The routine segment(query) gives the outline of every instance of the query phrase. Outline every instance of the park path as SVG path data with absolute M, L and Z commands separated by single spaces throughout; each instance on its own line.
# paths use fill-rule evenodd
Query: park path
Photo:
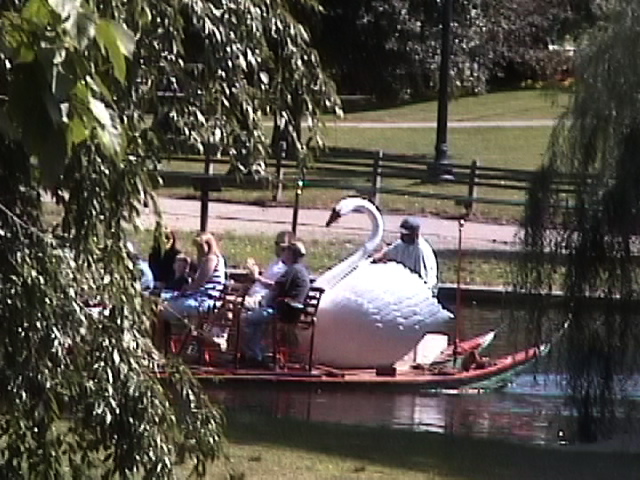
M 235 232 L 245 234 L 272 234 L 291 227 L 292 208 L 279 206 L 260 206 L 235 203 L 212 201 L 209 207 L 208 225 L 211 232 Z M 301 209 L 298 218 L 298 235 L 303 239 L 342 239 L 363 240 L 370 231 L 369 219 L 363 214 L 355 214 L 344 217 L 330 228 L 326 228 L 325 223 L 329 215 L 329 211 L 320 209 Z M 501 225 L 469 221 L 465 223 L 463 231 L 463 249 L 478 250 L 512 250 L 517 248 L 516 236 L 518 227 L 511 225 Z M 198 230 L 200 223 L 200 205 L 198 200 L 178 199 L 159 196 L 159 204 L 165 224 L 171 229 L 180 230 Z M 456 249 L 458 240 L 458 221 L 429 216 L 419 216 L 422 234 L 437 250 Z M 389 241 L 398 238 L 399 226 L 404 214 L 383 214 L 385 225 L 385 240 Z M 142 215 L 141 221 L 144 228 L 152 228 L 154 224 L 154 216 L 148 211 Z

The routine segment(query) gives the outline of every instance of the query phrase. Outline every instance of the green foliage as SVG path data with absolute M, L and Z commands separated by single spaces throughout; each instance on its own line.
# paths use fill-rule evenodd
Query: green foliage
M 322 4 L 327 12 L 322 22 L 320 36 L 320 50 L 335 73 L 341 92 L 345 94 L 369 94 L 384 102 L 406 101 L 427 96 L 437 87 L 440 58 L 440 36 L 441 14 L 440 1 L 396 0 L 391 1 L 369 0 L 346 2 L 338 0 L 323 0 Z M 482 32 L 486 27 L 484 18 L 474 1 L 454 1 L 454 16 L 452 26 L 455 37 L 452 43 L 451 71 L 454 88 L 468 92 L 484 92 L 487 75 L 481 49 Z
M 257 83 L 266 67 L 307 69 L 308 83 L 300 82 L 306 112 L 319 113 L 318 99 L 331 103 L 329 82 L 319 86 L 318 61 L 272 63 L 266 39 L 277 38 L 293 51 L 300 47 L 312 53 L 302 27 L 284 13 L 285 4 L 275 1 L 103 1 L 89 4 L 77 0 L 0 1 L 0 192 L 0 394 L 2 398 L 0 418 L 0 477 L 64 478 L 170 478 L 175 464 L 187 461 L 202 478 L 206 473 L 206 464 L 220 456 L 222 418 L 181 365 L 163 364 L 167 378 L 161 383 L 155 372 L 163 362 L 149 340 L 156 307 L 141 295 L 134 262 L 125 249 L 126 237 L 146 202 L 155 209 L 152 187 L 157 141 L 141 115 L 153 107 L 160 79 L 179 77 L 185 80 L 189 101 L 176 110 L 176 119 L 202 123 L 202 130 L 182 132 L 203 146 L 216 137 L 214 144 L 237 155 L 248 144 L 252 162 L 263 141 L 255 141 L 262 111 L 270 105 L 270 77 L 264 85 Z M 45 228 L 41 202 L 44 193 L 53 197 L 64 213 L 54 233 Z M 207 39 L 199 57 L 187 39 L 190 24 Z M 197 61 L 205 76 L 196 79 L 186 61 Z M 277 17 L 280 23 L 267 30 L 269 19 Z M 96 302 L 105 308 L 88 309 L 88 303 Z
M 333 71 L 342 94 L 373 94 L 379 101 L 390 102 L 414 100 L 432 96 L 437 86 L 440 58 L 441 2 L 437 0 L 418 1 L 414 0 L 363 0 L 346 2 L 339 0 L 322 0 L 326 13 L 319 27 L 319 50 Z M 571 58 L 560 50 L 551 50 L 550 46 L 560 45 L 578 36 L 585 27 L 595 22 L 600 13 L 598 1 L 556 0 L 453 0 L 451 73 L 452 86 L 457 93 L 484 93 L 488 87 L 514 87 L 527 80 L 546 80 L 559 73 L 571 73 Z
M 498 0 L 491 2 L 485 2 L 482 7 L 486 20 L 487 29 L 484 33 L 485 50 L 490 66 L 493 86 L 512 86 L 524 81 L 545 81 L 558 76 L 566 76 L 572 74 L 572 57 L 563 51 L 565 44 L 578 37 L 581 31 L 595 20 L 594 2 L 590 1 L 577 2 L 573 0 Z
M 308 138 L 315 143 L 322 143 L 318 127 L 320 114 L 326 112 L 339 113 L 339 103 L 332 83 L 322 72 L 318 56 L 312 47 L 307 29 L 292 16 L 289 3 L 281 0 L 257 0 L 250 2 L 235 0 L 220 0 L 213 2 L 194 0 L 180 3 L 179 13 L 184 37 L 179 47 L 169 55 L 163 55 L 158 71 L 144 74 L 149 92 L 161 91 L 163 100 L 155 105 L 153 129 L 163 134 L 163 147 L 172 151 L 229 155 L 234 165 L 243 173 L 251 171 L 256 175 L 264 173 L 264 163 L 270 145 L 263 133 L 264 116 L 270 116 L 286 133 L 288 143 L 301 161 L 306 154 L 301 125 L 303 118 L 308 118 Z
M 519 287 L 543 296 L 550 289 L 548 279 L 562 261 L 567 263 L 563 276 L 567 325 L 559 357 L 561 370 L 567 373 L 571 403 L 578 413 L 578 430 L 583 439 L 590 440 L 610 433 L 616 416 L 615 403 L 618 395 L 625 393 L 625 376 L 637 371 L 640 364 L 640 334 L 634 305 L 637 301 L 638 274 L 634 236 L 637 232 L 640 209 L 640 171 L 639 144 L 640 120 L 637 87 L 640 76 L 640 66 L 633 52 L 640 47 L 640 6 L 634 0 L 615 1 L 606 21 L 589 33 L 581 45 L 576 62 L 575 96 L 555 128 L 549 145 L 548 164 L 532 185 L 525 220 L 525 254 Z M 570 209 L 556 209 L 558 193 L 549 187 L 551 178 L 558 174 L 570 174 L 578 187 Z M 544 302 L 536 302 L 530 325 L 531 330 L 540 332 L 551 327 Z M 591 309 L 588 299 L 589 295 L 604 298 L 604 309 Z

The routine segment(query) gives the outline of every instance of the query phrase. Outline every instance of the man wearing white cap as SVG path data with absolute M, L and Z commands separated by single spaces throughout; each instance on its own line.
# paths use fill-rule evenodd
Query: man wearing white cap
M 400 239 L 395 242 L 385 249 L 373 256 L 373 262 L 388 261 L 395 261 L 402 264 L 410 270 L 420 276 L 424 281 L 428 288 L 435 290 L 438 282 L 437 263 L 434 252 L 429 243 L 420 236 L 420 223 L 418 219 L 411 217 L 404 218 L 400 225 Z
M 303 303 L 310 288 L 310 279 L 307 271 L 300 261 L 307 251 L 301 241 L 293 241 L 285 246 L 282 259 L 288 269 L 277 278 L 267 294 L 263 302 L 265 306 L 254 310 L 247 316 L 246 325 L 246 342 L 245 349 L 248 366 L 267 366 L 264 361 L 264 350 L 262 345 L 265 329 L 275 314 L 278 301 L 285 298 L 297 303 Z
M 282 259 L 285 253 L 285 247 L 295 240 L 295 233 L 288 231 L 281 231 L 276 235 L 275 244 L 275 260 L 261 273 L 258 266 L 253 258 L 247 259 L 247 266 L 255 282 L 247 294 L 244 305 L 247 310 L 252 310 L 262 305 L 262 301 L 277 278 L 287 270 L 287 266 Z

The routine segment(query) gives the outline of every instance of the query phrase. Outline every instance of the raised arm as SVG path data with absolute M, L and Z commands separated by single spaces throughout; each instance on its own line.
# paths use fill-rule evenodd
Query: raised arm
M 194 291 L 198 290 L 203 287 L 214 271 L 218 261 L 218 256 L 208 255 L 201 260 L 195 277 L 193 281 L 188 285 L 184 287 L 183 291 Z
M 274 281 L 267 278 L 260 273 L 260 268 L 252 257 L 247 259 L 246 265 L 253 280 L 258 282 L 268 287 L 274 286 Z

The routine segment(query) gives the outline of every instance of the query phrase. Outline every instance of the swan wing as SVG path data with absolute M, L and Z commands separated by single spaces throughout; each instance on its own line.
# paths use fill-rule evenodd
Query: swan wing
M 325 293 L 319 306 L 316 336 L 315 357 L 317 362 L 339 367 L 361 368 L 393 364 L 414 348 L 426 333 L 443 330 L 445 325 L 454 316 L 442 307 L 422 279 L 398 263 L 391 262 L 382 264 L 362 263 L 336 286 Z

